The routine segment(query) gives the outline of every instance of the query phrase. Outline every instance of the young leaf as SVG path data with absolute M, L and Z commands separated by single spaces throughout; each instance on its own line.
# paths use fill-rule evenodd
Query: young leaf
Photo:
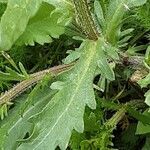
M 106 54 L 104 53 L 105 49 L 105 43 L 104 43 L 100 40 L 99 39 L 97 47 L 99 55 L 99 60 L 97 61 L 99 69 L 100 69 L 102 75 L 106 78 L 112 81 L 113 79 L 114 81 L 115 77 L 114 73 L 112 69 L 108 63 Z
M 134 29 L 132 28 L 127 29 L 125 30 L 120 33 L 120 38 L 121 38 L 133 32 Z
M 120 24 L 125 13 L 125 9 L 126 10 L 124 6 L 124 4 L 125 0 L 112 0 L 114 1 L 110 1 L 108 9 L 106 16 L 106 24 L 105 31 L 107 40 L 114 46 L 115 46 L 117 41 L 118 41 L 119 37 L 118 38 L 120 29 Z
M 105 24 L 105 20 L 103 12 L 103 10 L 99 1 L 97 0 L 95 0 L 94 4 L 94 8 L 96 16 L 97 16 L 98 20 L 99 23 L 103 30 Z
M 119 34 L 121 26 L 122 19 L 126 11 L 130 10 L 131 7 L 139 6 L 144 4 L 148 0 L 112 0 L 114 1 L 110 1 L 108 9 L 106 16 L 106 25 L 105 29 L 106 37 L 109 42 L 114 45 L 116 45 L 116 41 L 117 43 L 119 39 Z
M 28 72 L 27 74 L 26 70 L 21 62 L 19 62 L 19 67 L 23 75 L 27 78 L 29 77 Z

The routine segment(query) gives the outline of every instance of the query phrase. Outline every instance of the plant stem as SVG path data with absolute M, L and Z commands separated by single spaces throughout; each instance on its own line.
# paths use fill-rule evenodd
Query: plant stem
M 29 79 L 27 79 L 21 82 L 12 88 L 10 90 L 6 92 L 1 96 L 0 97 L 0 105 L 9 103 L 11 101 L 19 95 L 26 91 L 28 89 L 32 86 L 39 82 L 39 81 L 43 79 L 43 78 L 46 74 L 50 74 L 53 77 L 64 71 L 66 71 L 70 69 L 73 65 L 74 64 L 71 64 L 67 65 L 61 65 L 50 68 L 33 74 L 29 75 Z
M 77 18 L 75 19 L 77 19 L 77 23 L 80 25 L 83 30 L 84 33 L 87 37 L 88 38 L 91 40 L 97 41 L 96 40 L 98 39 L 99 35 L 99 33 L 97 29 L 93 18 L 88 5 L 87 0 L 73 0 L 74 6 L 76 13 Z
M 106 122 L 105 126 L 109 126 L 107 127 L 112 126 L 115 128 L 116 126 L 121 120 L 124 116 L 126 112 L 126 109 L 124 107 L 120 109 Z

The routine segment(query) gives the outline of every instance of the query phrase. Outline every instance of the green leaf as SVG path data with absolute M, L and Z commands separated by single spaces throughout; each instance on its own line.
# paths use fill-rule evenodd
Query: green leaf
M 148 1 L 146 0 L 129 0 L 128 3 L 129 7 L 137 7 L 143 5 Z
M 106 14 L 106 25 L 105 29 L 106 37 L 109 42 L 114 45 L 118 45 L 115 43 L 118 42 L 119 38 L 119 35 L 122 24 L 121 25 L 123 17 L 126 11 L 130 10 L 131 7 L 141 6 L 141 5 L 145 4 L 147 0 L 112 0 L 114 1 L 110 1 L 108 8 L 108 10 Z
M 149 124 L 145 124 L 139 121 L 137 127 L 136 134 L 145 134 L 150 133 L 150 125 Z M 149 116 L 150 116 L 150 113 L 147 111 L 146 111 L 142 114 Z
M 7 0 L 0 0 L 0 3 L 7 3 L 9 1 Z
M 138 84 L 143 88 L 148 86 L 149 83 L 150 85 L 150 72 L 145 78 L 138 81 Z
M 42 45 L 45 43 L 49 43 L 52 42 L 52 38 L 50 37 L 58 38 L 59 36 L 60 35 L 64 33 L 64 23 L 57 23 L 59 18 L 60 18 L 61 14 L 57 12 L 53 12 L 55 8 L 51 5 L 46 3 L 42 3 L 42 4 L 35 16 L 31 19 L 29 21 L 25 31 L 24 32 L 17 41 L 17 44 L 20 45 L 26 44 L 27 45 L 34 45 L 35 41 L 36 42 Z
M 103 10 L 99 1 L 97 0 L 95 0 L 94 4 L 94 8 L 96 16 L 97 16 L 98 20 L 99 23 L 103 30 L 105 24 L 105 20 L 103 12 Z
M 145 62 L 148 67 L 147 67 L 149 70 L 150 66 L 149 68 L 150 64 L 150 46 L 148 46 L 148 47 L 145 54 Z
M 42 0 L 36 0 L 28 1 L 12 0 L 8 0 L 7 8 L 1 19 L 0 28 L 0 50 L 7 50 L 11 48 L 11 47 L 14 43 L 25 30 L 26 27 L 30 18 L 34 16 L 38 10 L 42 2 Z
M 138 120 L 145 124 L 146 124 L 150 125 L 150 115 L 145 114 L 147 115 L 140 113 L 140 112 L 135 110 L 134 108 L 128 107 L 127 109 L 129 114 Z
M 121 32 L 120 35 L 121 38 L 133 32 L 134 29 L 132 28 L 128 28 L 130 29 L 127 29 Z
M 99 55 L 99 59 L 98 59 L 97 63 L 102 75 L 109 80 L 115 80 L 115 76 L 114 73 L 107 60 L 107 57 L 105 53 L 104 54 L 105 48 L 105 43 L 104 43 L 99 40 L 98 42 L 98 46 L 97 47 Z
M 63 22 L 64 22 L 65 19 L 65 24 L 68 24 L 72 18 L 74 12 L 73 9 L 72 1 L 70 0 L 43 0 L 43 1 L 48 3 L 52 5 L 56 8 L 54 12 L 57 12 L 55 13 L 59 12 L 61 15 L 62 16 L 58 19 L 58 23 Z
M 63 60 L 63 63 L 68 64 L 73 62 L 80 58 L 81 54 L 81 50 L 83 49 L 85 43 L 83 42 L 80 47 L 75 49 L 75 51 L 70 50 L 66 52 L 68 53 L 70 54 Z
M 63 87 L 51 100 L 42 111 L 42 112 L 32 117 L 30 121 L 35 123 L 35 132 L 29 141 L 20 145 L 19 150 L 30 149 L 37 149 L 54 150 L 58 144 L 62 150 L 66 148 L 70 138 L 72 130 L 74 129 L 79 132 L 83 132 L 84 126 L 83 118 L 84 110 L 86 105 L 93 109 L 96 108 L 96 103 L 93 88 L 93 78 L 95 73 L 98 56 L 97 53 L 97 43 L 92 41 L 86 41 L 82 54 L 78 62 L 73 69 L 69 75 L 68 79 Z
M 21 62 L 19 62 L 19 67 L 23 75 L 24 75 L 27 79 L 29 76 L 26 70 Z
M 72 1 L 70 0 L 43 0 L 43 1 L 48 3 L 54 6 L 58 9 L 65 10 L 69 10 L 67 9 L 71 10 L 73 6 L 72 3 Z M 65 13 L 66 13 L 66 12 L 65 11 Z
M 5 117 L 8 115 L 7 110 L 8 112 L 7 108 L 7 104 L 3 104 L 5 105 L 0 106 L 0 117 L 2 121 L 4 118 Z
M 0 71 L 0 80 L 5 81 L 20 81 L 25 79 L 26 77 L 23 75 L 22 75 L 15 71 L 10 68 L 7 67 L 6 70 L 7 68 L 7 72 L 5 73 Z
M 7 52 L 2 51 L 2 54 L 5 58 L 11 65 L 13 67 L 17 70 L 16 71 L 20 72 L 20 71 L 13 59 L 10 57 L 11 56 L 6 53 Z
M 70 12 L 72 8 L 70 3 L 66 1 L 62 1 L 44 0 L 21 1 L 17 0 L 9 0 L 7 6 L 7 8 L 4 14 L 1 19 L 0 28 L 0 50 L 9 50 L 14 43 L 18 40 L 17 44 L 25 44 L 34 45 L 34 41 L 41 44 L 48 43 L 52 41 L 50 36 L 57 38 L 60 34 L 64 33 L 64 25 L 67 21 L 66 18 L 70 17 L 71 19 L 72 15 Z M 44 3 L 41 7 L 42 1 L 44 1 L 50 3 L 51 5 L 44 5 Z M 53 9 L 52 5 L 55 6 L 56 7 L 55 12 L 54 11 L 51 15 Z M 38 9 L 40 11 L 37 13 Z M 65 13 L 62 12 L 64 11 Z
M 85 134 L 79 134 L 78 132 L 74 131 L 73 130 L 70 142 L 70 146 L 73 150 L 77 150 L 80 149 L 80 143 L 84 140 L 86 140 L 85 136 L 83 135 Z
M 72 51 L 68 51 L 66 52 L 70 54 L 63 60 L 64 65 L 65 64 L 68 64 L 73 62 L 80 58 L 81 53 L 78 51 L 76 50 L 74 51 L 70 50 Z
M 23 139 L 27 133 L 33 134 L 31 133 L 34 132 L 34 126 L 32 123 L 28 122 L 28 119 L 33 115 L 40 112 L 45 106 L 49 101 L 54 94 L 55 92 L 50 89 L 49 86 L 44 86 L 42 82 L 41 84 L 38 84 L 34 89 L 29 95 L 30 96 L 24 95 L 17 99 L 20 103 L 16 104 L 16 105 L 13 110 L 9 112 L 9 114 L 7 118 L 5 118 L 3 122 L 0 122 L 0 138 L 1 136 L 0 145 L 0 149 L 8 150 L 15 149 L 22 143 Z
M 106 45 L 106 47 L 104 51 L 106 52 L 108 56 L 114 60 L 119 60 L 118 49 L 117 48 L 110 45 Z
M 116 45 L 119 39 L 119 35 L 120 27 L 122 20 L 123 17 L 125 13 L 126 8 L 124 6 L 124 2 L 127 0 L 112 0 L 114 1 L 110 1 L 108 8 L 108 10 L 106 16 L 106 25 L 105 29 L 106 37 L 110 43 L 114 46 Z
M 118 42 L 118 45 L 121 45 L 128 42 L 128 40 L 133 36 L 126 36 Z
M 149 107 L 150 105 L 150 90 L 146 92 L 145 94 L 146 100 L 145 98 L 145 102 Z

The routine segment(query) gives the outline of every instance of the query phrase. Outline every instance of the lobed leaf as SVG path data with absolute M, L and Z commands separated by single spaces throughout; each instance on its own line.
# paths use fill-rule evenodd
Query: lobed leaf
M 0 50 L 9 50 L 14 43 L 18 40 L 20 45 L 21 44 L 27 44 L 34 45 L 34 42 L 37 42 L 41 44 L 47 43 L 52 41 L 51 36 L 56 38 L 57 37 L 63 33 L 64 33 L 64 26 L 67 22 L 66 18 L 68 18 L 68 14 L 72 17 L 70 13 L 71 7 L 69 9 L 68 4 L 70 7 L 71 3 L 65 3 L 68 1 L 63 1 L 58 5 L 59 1 L 47 0 L 31 0 L 33 1 L 26 0 L 28 1 L 21 0 L 23 1 L 17 0 L 8 0 L 7 8 L 1 19 L 0 28 Z M 46 2 L 50 4 L 49 6 L 45 4 L 43 7 L 42 2 Z M 56 7 L 56 11 L 52 14 L 51 15 L 53 9 Z M 65 15 L 60 15 L 60 13 L 62 14 L 64 10 L 66 12 Z M 39 13 L 37 13 L 38 11 L 39 9 Z M 52 7 L 53 4 L 54 7 Z
M 18 146 L 24 141 L 25 141 L 24 138 L 27 134 L 32 134 L 33 131 L 34 133 L 34 124 L 33 124 L 27 121 L 33 115 L 41 111 L 43 107 L 47 104 L 53 95 L 54 95 L 55 91 L 52 91 L 48 86 L 44 86 L 43 83 L 42 84 L 38 84 L 34 89 L 29 95 L 30 96 L 24 95 L 26 96 L 22 96 L 17 100 L 21 103 L 18 103 L 12 111 L 10 111 L 8 117 L 2 122 L 0 122 L 0 138 L 1 136 L 0 145 L 0 149 L 7 150 L 17 149 Z M 41 87 L 42 85 L 42 89 Z
M 33 134 L 31 135 L 29 141 L 27 138 L 26 143 L 21 144 L 18 149 L 20 150 L 31 149 L 37 149 L 54 150 L 58 145 L 62 149 L 66 149 L 73 129 L 74 129 L 78 132 L 83 132 L 84 126 L 83 117 L 86 104 L 92 109 L 96 108 L 96 104 L 94 92 L 93 87 L 93 80 L 97 66 L 97 61 L 100 59 L 101 55 L 100 55 L 103 50 L 102 46 L 103 42 L 103 39 L 99 39 L 97 42 L 86 40 L 82 46 L 82 53 L 78 62 L 75 66 L 70 72 L 67 79 L 63 80 L 63 86 L 56 85 L 56 88 L 60 90 L 55 94 L 55 95 L 44 108 L 41 112 L 33 116 L 29 120 L 30 122 L 35 123 L 35 129 Z M 102 65 L 106 65 L 105 63 Z M 60 79 L 59 82 L 60 84 Z
M 45 43 L 49 43 L 53 41 L 52 40 L 51 36 L 55 38 L 56 38 L 60 37 L 58 36 L 64 33 L 64 24 L 62 23 L 58 24 L 57 22 L 60 17 L 60 14 L 58 13 L 51 13 L 53 12 L 55 8 L 51 5 L 47 3 L 42 3 L 42 4 L 39 9 L 35 16 L 30 19 L 27 26 L 25 31 L 24 32 L 17 41 L 17 44 L 21 45 L 25 44 L 27 45 L 31 45 L 33 46 L 35 42 L 36 42 L 42 45 Z
M 36 124 L 35 133 L 29 142 L 23 144 L 18 148 L 19 150 L 30 149 L 37 149 L 54 150 L 57 145 L 59 145 L 61 149 L 65 149 L 67 147 L 71 134 L 72 130 L 74 129 L 79 132 L 83 132 L 84 126 L 83 117 L 85 106 L 87 105 L 91 108 L 95 108 L 96 106 L 95 98 L 93 88 L 93 78 L 95 73 L 96 67 L 96 63 L 95 58 L 97 58 L 97 42 L 87 41 L 85 45 L 84 50 L 81 56 L 79 61 L 76 65 L 74 69 L 70 74 L 68 79 L 63 87 L 52 99 L 43 110 L 42 112 L 32 117 L 30 120 Z

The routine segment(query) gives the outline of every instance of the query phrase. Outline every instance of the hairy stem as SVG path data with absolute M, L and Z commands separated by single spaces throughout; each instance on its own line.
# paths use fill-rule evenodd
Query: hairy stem
M 21 94 L 32 86 L 39 82 L 39 81 L 43 79 L 43 78 L 46 74 L 50 74 L 53 77 L 64 71 L 66 71 L 72 67 L 74 65 L 72 64 L 68 65 L 62 65 L 50 68 L 33 74 L 29 75 L 29 79 L 27 79 L 21 82 L 8 91 L 6 92 L 1 96 L 0 97 L 0 105 L 9 103 L 11 101 L 19 95 Z
M 124 108 L 122 108 L 116 112 L 106 123 L 105 126 L 109 126 L 107 127 L 112 126 L 115 128 L 117 124 L 121 121 L 124 116 L 126 112 L 126 109 Z
M 89 8 L 87 0 L 73 0 L 74 6 L 76 12 L 77 22 L 81 27 L 84 33 L 87 37 L 88 38 L 91 40 L 97 41 L 96 40 L 98 39 L 99 35 L 99 33 L 97 29 L 93 18 Z

